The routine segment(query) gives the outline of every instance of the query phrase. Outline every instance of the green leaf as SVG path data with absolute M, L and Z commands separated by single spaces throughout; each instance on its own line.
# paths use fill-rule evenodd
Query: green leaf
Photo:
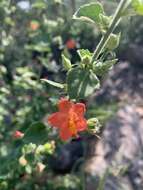
M 41 42 L 37 44 L 25 45 L 25 49 L 28 50 L 34 51 L 33 50 L 40 52 L 49 52 L 50 51 L 49 44 L 44 42 Z
M 97 77 L 91 70 L 87 70 L 80 68 L 74 68 L 68 72 L 67 79 L 67 86 L 69 97 L 72 99 L 82 99 L 87 97 L 93 93 L 96 88 L 97 90 L 100 86 L 100 83 Z
M 92 3 L 81 6 L 73 16 L 74 19 L 88 20 L 89 21 L 95 23 L 95 22 L 100 23 L 100 15 L 103 14 L 104 14 L 104 12 L 102 4 L 101 5 L 98 1 L 97 3 Z
M 48 137 L 48 133 L 46 127 L 43 123 L 37 122 L 33 124 L 26 130 L 23 140 L 24 143 L 29 143 L 42 144 L 46 142 Z
M 143 15 L 143 1 L 141 0 L 132 0 L 132 6 L 135 11 L 138 15 Z
M 113 59 L 115 60 L 108 60 L 103 63 L 102 62 L 94 63 L 92 64 L 94 64 L 93 66 L 94 72 L 98 75 L 96 76 L 101 76 L 105 75 L 108 71 L 112 69 L 113 65 L 117 62 L 117 59 Z
M 64 69 L 68 71 L 69 70 L 72 68 L 72 65 L 70 60 L 62 54 L 62 61 Z
M 109 27 L 112 19 L 111 15 L 110 17 L 102 14 L 100 14 L 100 27 L 102 31 L 106 31 Z
M 42 9 L 47 7 L 47 5 L 45 1 L 43 0 L 37 0 L 32 4 L 32 8 Z
M 64 85 L 60 83 L 55 82 L 50 80 L 45 79 L 41 79 L 41 81 L 43 81 L 55 87 L 63 89 L 64 87 Z
M 83 60 L 86 58 L 91 58 L 93 56 L 93 52 L 92 54 L 88 49 L 80 49 L 77 51 L 82 61 Z
M 81 62 L 84 64 L 90 64 L 91 58 L 92 60 L 93 52 L 92 54 L 89 50 L 85 49 L 80 49 L 77 51 L 81 59 Z
M 34 8 L 41 9 L 46 8 L 46 4 L 42 2 L 41 3 L 39 2 L 40 3 L 37 2 L 33 4 L 32 3 L 32 8 Z
M 7 180 L 9 177 L 9 175 L 0 175 L 0 181 L 3 180 Z

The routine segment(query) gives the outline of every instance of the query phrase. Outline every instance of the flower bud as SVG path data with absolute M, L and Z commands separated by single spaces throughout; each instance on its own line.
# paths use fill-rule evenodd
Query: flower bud
M 26 166 L 27 165 L 27 161 L 24 156 L 21 156 L 19 159 L 19 164 L 22 166 Z
M 95 133 L 99 132 L 101 125 L 98 120 L 97 118 L 91 118 L 87 120 L 87 124 L 89 128 L 89 130 L 90 130 Z
M 21 132 L 17 130 L 18 131 L 15 131 L 13 135 L 14 139 L 20 139 L 24 137 L 24 133 Z
M 66 47 L 69 49 L 73 49 L 76 48 L 76 43 L 73 39 L 69 39 L 66 43 Z
M 42 173 L 46 166 L 42 163 L 40 162 L 38 162 L 36 168 L 36 169 L 38 173 Z
M 36 21 L 31 21 L 30 24 L 30 28 L 32 31 L 36 31 L 39 27 L 39 23 Z
M 121 36 L 120 32 L 118 35 L 117 33 L 117 35 L 112 33 L 109 38 L 108 43 L 107 41 L 106 47 L 107 49 L 112 50 L 116 49 L 119 45 L 120 40 Z

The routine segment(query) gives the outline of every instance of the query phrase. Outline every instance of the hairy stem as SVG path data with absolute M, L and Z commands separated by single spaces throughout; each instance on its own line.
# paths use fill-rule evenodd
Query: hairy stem
M 92 63 L 96 60 L 97 60 L 102 51 L 106 45 L 106 43 L 107 43 L 109 39 L 111 34 L 117 26 L 119 23 L 121 19 L 121 14 L 126 7 L 127 9 L 127 6 L 129 2 L 128 0 L 121 0 L 118 7 L 117 8 L 114 15 L 110 25 L 109 28 L 106 33 L 101 39 L 101 40 L 95 50 L 92 58 L 91 63 Z

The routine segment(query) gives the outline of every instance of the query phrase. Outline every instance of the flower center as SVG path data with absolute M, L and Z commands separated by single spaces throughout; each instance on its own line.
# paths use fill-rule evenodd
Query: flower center
M 76 115 L 73 114 L 75 113 L 71 113 L 69 116 L 68 127 L 72 135 L 76 135 L 77 134 L 77 130 L 75 120 Z
M 68 125 L 69 128 L 71 133 L 74 135 L 76 135 L 77 132 L 75 123 L 74 122 L 72 119 L 70 119 Z

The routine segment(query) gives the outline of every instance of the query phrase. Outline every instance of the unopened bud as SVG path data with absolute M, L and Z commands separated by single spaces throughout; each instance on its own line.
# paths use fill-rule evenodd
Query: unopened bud
M 21 156 L 19 159 L 19 164 L 22 166 L 26 166 L 27 165 L 27 161 L 24 156 Z
M 36 168 L 36 169 L 38 173 L 42 173 L 46 166 L 40 162 L 38 162 Z
M 112 33 L 109 38 L 108 43 L 107 41 L 106 47 L 107 49 L 112 50 L 116 49 L 119 45 L 120 40 L 121 36 L 120 32 L 118 35 L 117 33 L 117 35 Z
M 89 128 L 89 130 L 93 131 L 95 133 L 99 132 L 101 125 L 97 118 L 90 118 L 89 120 L 88 118 L 87 124 Z
M 24 133 L 21 132 L 17 130 L 17 131 L 14 132 L 13 137 L 15 139 L 20 139 L 24 137 Z

